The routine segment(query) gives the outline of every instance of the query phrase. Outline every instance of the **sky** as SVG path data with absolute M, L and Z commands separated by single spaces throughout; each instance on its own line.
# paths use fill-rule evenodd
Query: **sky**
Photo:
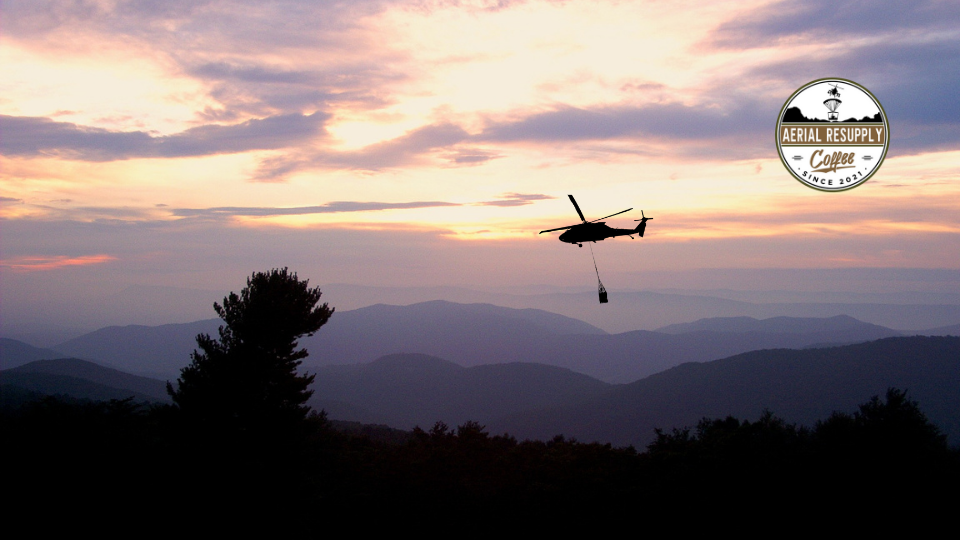
M 883 269 L 908 290 L 960 292 L 943 274 L 960 269 L 960 2 L 721 1 L 713 2 L 528 1 L 524 2 L 0 0 L 0 324 L 98 324 L 111 320 L 109 298 L 142 287 L 237 291 L 252 272 L 287 266 L 316 285 L 343 283 L 379 287 L 449 286 L 520 291 L 544 286 L 592 289 L 596 282 L 588 252 L 538 231 L 579 222 L 567 195 L 573 193 L 588 220 L 633 207 L 607 224 L 631 228 L 641 212 L 651 218 L 645 238 L 608 240 L 593 247 L 607 288 L 791 288 L 791 283 L 752 283 L 733 271 Z M 891 126 L 888 158 L 870 180 L 849 192 L 825 193 L 805 187 L 785 171 L 774 144 L 777 115 L 795 89 L 824 76 L 850 79 L 869 89 L 883 106 Z M 828 291 L 848 286 L 811 279 L 802 286 Z

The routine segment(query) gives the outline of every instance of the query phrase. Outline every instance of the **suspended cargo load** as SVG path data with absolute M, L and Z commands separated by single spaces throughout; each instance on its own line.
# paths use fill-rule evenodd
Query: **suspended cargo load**
M 592 246 L 590 246 L 591 255 L 594 263 L 595 269 L 596 274 L 598 279 L 598 284 L 599 302 L 602 304 L 608 302 L 607 297 L 607 292 L 601 281 L 599 277 L 599 273 L 597 267 L 595 257 L 592 250 Z

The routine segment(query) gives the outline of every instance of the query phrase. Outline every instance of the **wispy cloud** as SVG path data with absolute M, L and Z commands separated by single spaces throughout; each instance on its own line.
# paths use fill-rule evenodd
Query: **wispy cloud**
M 871 36 L 891 34 L 903 34 L 919 30 L 927 33 L 939 30 L 955 31 L 960 23 L 960 5 L 956 2 L 932 0 L 921 0 L 913 2 L 904 2 L 897 0 L 877 0 L 869 2 L 838 2 L 830 0 L 811 0 L 797 1 L 789 0 L 768 5 L 752 13 L 744 13 L 720 25 L 710 40 L 714 45 L 736 48 L 748 48 L 773 45 L 791 38 L 843 40 L 852 36 Z
M 469 165 L 479 165 L 495 159 L 503 157 L 503 154 L 482 149 L 469 148 L 458 148 L 442 157 L 458 166 Z
M 14 271 L 23 272 L 46 271 L 72 266 L 84 266 L 100 264 L 115 261 L 116 257 L 103 254 L 73 257 L 65 256 L 31 256 L 17 257 L 12 259 L 0 260 L 0 266 Z
M 541 194 L 504 193 L 499 199 L 490 201 L 475 203 L 475 205 L 482 206 L 488 206 L 509 207 L 533 204 L 533 201 L 554 199 L 557 197 Z
M 341 107 L 347 106 L 354 110 L 374 109 L 386 106 L 391 102 L 379 89 L 391 83 L 402 81 L 406 75 L 369 62 L 357 62 L 347 66 L 317 67 L 293 70 L 262 62 L 248 61 L 241 64 L 222 61 L 214 61 L 186 67 L 187 72 L 197 79 L 207 81 L 212 87 L 211 94 L 221 105 L 222 109 L 205 111 L 204 115 L 214 118 L 221 118 L 240 113 L 261 115 L 285 111 L 298 111 L 314 109 L 327 110 L 334 106 Z
M 456 206 L 462 206 L 458 203 L 438 201 L 420 201 L 395 203 L 377 202 L 336 201 L 326 204 L 317 206 L 284 208 L 280 207 L 221 207 L 201 209 L 173 209 L 172 214 L 181 217 L 190 217 L 279 216 L 373 211 Z
M 355 151 L 342 151 L 326 150 L 309 152 L 293 157 L 282 157 L 265 160 L 254 177 L 262 181 L 275 181 L 297 170 L 322 169 L 353 169 L 373 171 L 415 163 L 421 160 L 427 155 L 439 150 L 452 147 L 461 142 L 471 137 L 462 127 L 448 123 L 421 127 L 391 140 L 370 145 Z
M 708 103 L 698 106 L 690 106 L 676 103 L 636 106 L 626 105 L 600 106 L 584 108 L 565 106 L 550 111 L 537 113 L 518 120 L 494 123 L 488 126 L 478 138 L 482 140 L 509 142 L 517 141 L 536 142 L 625 139 L 647 136 L 683 139 L 708 139 L 730 135 L 754 133 L 765 122 L 769 125 L 769 119 L 760 117 L 744 104 L 734 109 L 722 107 L 715 103 Z
M 460 165 L 482 163 L 501 157 L 511 145 L 619 141 L 652 141 L 667 146 L 670 152 L 681 155 L 685 152 L 703 153 L 703 144 L 716 146 L 726 157 L 753 157 L 765 147 L 756 140 L 767 141 L 771 114 L 764 115 L 765 109 L 745 100 L 741 104 L 727 108 L 711 102 L 698 106 L 671 103 L 640 106 L 624 105 L 600 105 L 593 107 L 561 106 L 553 110 L 533 113 L 516 119 L 489 122 L 479 134 L 470 134 L 461 126 L 451 123 L 428 125 L 411 131 L 399 137 L 351 151 L 321 150 L 298 155 L 276 157 L 265 160 L 256 174 L 256 180 L 274 181 L 300 170 L 343 168 L 376 171 L 389 168 L 422 164 L 430 157 Z M 596 147 L 596 154 L 619 153 L 624 150 Z M 483 144 L 495 146 L 495 151 L 475 148 Z M 740 141 L 734 150 L 730 151 L 730 140 Z M 773 111 L 780 105 L 772 102 L 766 107 Z M 695 146 L 683 147 L 678 143 L 695 142 Z
M 0 153 L 9 156 L 55 156 L 90 161 L 106 161 L 122 159 L 150 157 L 181 157 L 243 152 L 251 150 L 274 149 L 296 145 L 324 134 L 323 126 L 329 115 L 318 112 L 310 115 L 292 114 L 250 120 L 234 125 L 209 125 L 199 126 L 171 136 L 157 136 L 141 131 L 123 132 L 89 127 L 37 117 L 0 116 L 4 136 L 0 142 Z

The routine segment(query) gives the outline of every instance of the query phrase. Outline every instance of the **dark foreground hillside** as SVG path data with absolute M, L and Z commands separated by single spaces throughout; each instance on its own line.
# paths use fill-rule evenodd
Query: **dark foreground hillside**
M 559 437 L 543 442 L 491 435 L 479 424 L 468 422 L 454 429 L 442 424 L 399 437 L 396 431 L 367 430 L 368 435 L 336 431 L 323 417 L 313 416 L 299 425 L 257 432 L 188 423 L 172 405 L 147 409 L 127 401 L 64 403 L 50 398 L 2 415 L 4 490 L 9 496 L 6 513 L 49 533 L 94 531 L 103 536 L 184 532 L 309 537 L 328 536 L 334 523 L 369 531 L 443 527 L 443 531 L 493 532 L 517 523 L 543 531 L 569 527 L 690 519 L 701 526 L 730 515 L 749 515 L 752 523 L 778 523 L 788 514 L 809 515 L 830 507 L 861 515 L 858 527 L 870 529 L 881 515 L 884 523 L 914 523 L 919 516 L 959 503 L 955 486 L 960 477 L 958 455 L 907 394 L 893 389 L 855 409 L 831 415 L 810 428 L 797 427 L 769 414 L 747 420 L 730 417 L 701 421 L 695 429 L 661 432 L 647 449 L 583 443 Z

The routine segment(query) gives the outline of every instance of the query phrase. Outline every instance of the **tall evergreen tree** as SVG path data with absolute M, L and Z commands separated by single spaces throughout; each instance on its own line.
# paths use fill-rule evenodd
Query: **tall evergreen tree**
M 303 419 L 309 410 L 305 403 L 312 393 L 308 388 L 315 375 L 297 374 L 297 368 L 308 354 L 306 349 L 298 348 L 299 337 L 313 335 L 335 311 L 325 303 L 317 307 L 321 294 L 318 287 L 310 288 L 307 280 L 299 280 L 296 274 L 285 268 L 253 274 L 240 294 L 232 293 L 223 299 L 223 304 L 214 303 L 214 309 L 226 324 L 219 327 L 219 338 L 215 339 L 206 333 L 197 336 L 199 351 L 193 351 L 191 364 L 182 369 L 177 389 L 168 383 L 167 391 L 184 414 L 202 423 L 228 429 L 250 430 L 281 425 Z

